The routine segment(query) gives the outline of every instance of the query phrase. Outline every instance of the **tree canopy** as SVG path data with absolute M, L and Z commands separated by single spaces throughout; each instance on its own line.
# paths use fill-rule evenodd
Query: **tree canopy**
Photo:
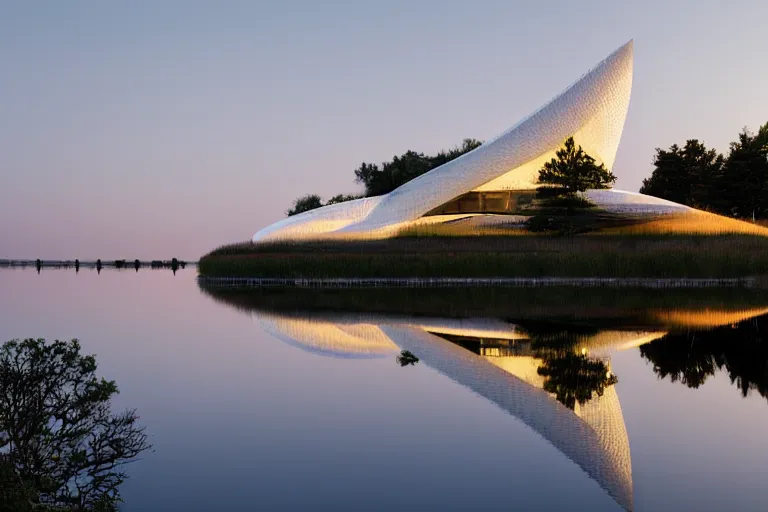
M 134 460 L 149 447 L 144 428 L 137 426 L 137 415 L 132 409 L 113 415 L 110 405 L 111 398 L 119 392 L 115 382 L 95 377 L 97 366 L 94 356 L 81 355 L 78 341 L 46 343 L 43 339 L 10 340 L 0 347 L 0 480 L 4 489 L 3 498 L 15 503 L 13 510 L 37 509 L 60 510 L 115 510 L 120 498 L 119 487 L 127 477 L 120 467 Z
M 713 186 L 722 176 L 724 158 L 713 149 L 708 149 L 699 140 L 692 139 L 687 141 L 683 148 L 675 144 L 667 150 L 656 148 L 653 162 L 655 167 L 652 176 L 643 180 L 642 193 L 699 208 L 707 208 L 709 204 L 709 187 Z
M 611 373 L 606 363 L 599 359 L 591 358 L 586 355 L 566 351 L 556 356 L 549 355 L 545 357 L 543 365 L 537 369 L 537 373 L 545 377 L 543 389 L 554 394 L 557 400 L 570 409 L 574 409 L 577 402 L 582 406 L 591 400 L 595 395 L 602 396 L 607 388 L 619 382 L 617 377 Z
M 429 171 L 461 156 L 479 147 L 482 143 L 477 140 L 469 138 L 463 140 L 461 145 L 447 151 L 441 151 L 434 156 L 430 156 L 410 150 L 400 156 L 394 156 L 391 161 L 382 163 L 380 168 L 377 164 L 363 163 L 354 171 L 357 182 L 362 184 L 365 188 L 365 196 L 370 197 L 385 194 L 421 175 Z
M 370 197 L 385 194 L 421 175 L 469 152 L 480 146 L 482 142 L 469 138 L 463 141 L 461 145 L 446 151 L 442 151 L 432 156 L 410 150 L 399 156 L 394 156 L 391 161 L 383 162 L 381 165 L 363 162 L 354 172 L 356 182 L 364 185 L 364 193 L 360 195 L 352 195 L 338 194 L 324 203 L 318 195 L 313 194 L 304 196 L 294 201 L 294 205 L 286 214 L 290 216 L 324 206 L 347 201 L 364 197 Z
M 691 388 L 697 388 L 704 384 L 707 379 L 719 370 L 726 371 L 732 383 L 736 385 L 745 398 L 752 390 L 768 400 L 768 341 L 765 337 L 768 327 L 768 314 L 746 320 L 734 325 L 729 325 L 707 330 L 695 330 L 679 332 L 672 332 L 659 339 L 640 347 L 641 356 L 653 364 L 653 371 L 661 378 L 668 378 L 673 382 L 679 382 Z
M 602 163 L 597 164 L 594 158 L 585 152 L 580 145 L 576 145 L 573 137 L 569 137 L 562 148 L 556 151 L 556 157 L 545 163 L 539 172 L 538 181 L 546 192 L 554 188 L 568 196 L 591 189 L 602 189 L 609 188 L 611 184 L 615 182 L 616 178 Z
M 667 149 L 656 148 L 653 160 L 654 169 L 651 176 L 644 180 L 639 192 L 698 208 L 738 218 L 768 218 L 768 122 L 755 133 L 744 129 L 730 146 L 727 157 L 691 138 L 682 147 L 674 144 Z M 363 195 L 337 195 L 325 202 L 316 194 L 306 195 L 296 200 L 287 214 L 292 215 L 324 206 L 359 198 L 385 194 L 433 169 L 480 147 L 481 141 L 466 138 L 459 146 L 430 156 L 411 150 L 380 164 L 363 162 L 354 172 L 356 182 L 364 185 Z M 592 189 L 609 188 L 617 179 L 602 163 L 598 163 L 569 137 L 553 159 L 545 163 L 539 173 L 539 197 L 549 199 L 550 206 L 589 207 L 589 202 L 579 201 L 577 193 Z
M 576 403 L 582 406 L 594 398 L 603 396 L 606 389 L 618 382 L 617 376 L 611 372 L 607 362 L 599 358 L 591 357 L 585 353 L 577 353 L 576 348 L 583 337 L 599 333 L 598 329 L 588 325 L 531 322 L 523 321 L 524 327 L 531 339 L 531 345 L 536 357 L 542 359 L 543 363 L 537 370 L 538 374 L 544 377 L 543 389 L 553 394 L 558 401 L 570 409 L 575 409 Z
M 665 151 L 657 147 L 653 162 L 654 168 L 651 176 L 644 180 L 640 192 L 697 208 L 739 218 L 768 218 L 768 122 L 754 134 L 745 128 L 730 146 L 728 155 L 724 156 L 713 149 L 709 149 L 697 139 L 689 139 L 682 148 L 675 144 Z
M 292 208 L 286 212 L 287 216 L 291 216 L 308 211 L 321 207 L 323 204 L 322 200 L 319 195 L 313 194 L 308 194 L 295 200 Z

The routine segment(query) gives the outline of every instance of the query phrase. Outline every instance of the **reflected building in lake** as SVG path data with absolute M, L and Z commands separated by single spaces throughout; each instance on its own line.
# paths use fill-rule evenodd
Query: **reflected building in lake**
M 629 441 L 610 360 L 615 351 L 639 348 L 640 355 L 653 364 L 652 371 L 659 376 L 696 388 L 717 371 L 725 371 L 744 396 L 755 391 L 768 399 L 768 344 L 762 340 L 768 329 L 768 309 L 761 290 L 675 290 L 662 295 L 652 290 L 581 290 L 572 298 L 567 290 L 545 289 L 539 295 L 534 288 L 493 293 L 489 290 L 338 290 L 323 294 L 315 290 L 231 290 L 208 287 L 201 282 L 201 290 L 213 299 L 247 313 L 271 335 L 295 347 L 318 355 L 355 359 L 395 357 L 401 351 L 410 352 L 414 358 L 493 403 L 529 427 L 578 466 L 624 509 L 633 509 L 632 468 Z M 579 301 L 563 310 L 564 297 Z M 490 317 L 478 319 L 484 310 Z
M 400 350 L 406 350 L 416 355 L 420 361 L 493 403 L 535 431 L 580 467 L 594 480 L 624 509 L 632 510 L 632 481 L 629 442 L 617 393 L 614 386 L 609 385 L 599 394 L 569 409 L 546 390 L 546 379 L 539 370 L 547 363 L 532 347 L 533 341 L 526 331 L 515 325 L 492 319 L 477 319 L 403 318 L 380 316 L 332 315 L 298 315 L 254 312 L 254 317 L 269 334 L 296 347 L 318 354 L 348 358 L 381 357 L 392 356 Z M 600 334 L 582 337 L 572 350 L 587 354 L 593 347 L 601 352 L 608 348 L 607 336 Z M 616 346 L 630 346 L 660 336 L 664 333 L 630 332 L 615 335 Z

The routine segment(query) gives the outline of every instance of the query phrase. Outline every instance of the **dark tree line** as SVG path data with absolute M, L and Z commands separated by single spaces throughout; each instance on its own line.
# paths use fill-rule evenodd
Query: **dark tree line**
M 354 171 L 357 182 L 362 184 L 365 188 L 365 196 L 370 197 L 385 194 L 429 171 L 461 156 L 479 147 L 483 143 L 474 139 L 464 139 L 461 145 L 450 150 L 440 152 L 432 156 L 410 150 L 400 156 L 395 156 L 391 161 L 382 163 L 380 168 L 377 164 L 364 163 Z
M 768 122 L 755 133 L 744 129 L 739 135 L 737 140 L 731 143 L 727 156 L 718 153 L 713 149 L 709 149 L 701 142 L 695 139 L 688 140 L 683 147 L 672 145 L 667 151 L 657 147 L 653 162 L 655 168 L 651 176 L 645 180 L 639 192 L 736 218 L 768 219 Z
M 333 197 L 324 203 L 321 197 L 315 194 L 306 195 L 294 201 L 293 207 L 286 214 L 290 216 L 327 205 L 365 197 L 371 197 L 385 194 L 421 175 L 469 152 L 480 146 L 483 142 L 468 138 L 463 141 L 461 145 L 447 151 L 443 150 L 432 156 L 410 150 L 399 156 L 394 156 L 391 161 L 383 162 L 381 165 L 363 162 L 354 172 L 356 182 L 365 186 L 363 195 L 348 195 L 340 194 Z
M 697 208 L 737 218 L 768 219 L 768 122 L 755 133 L 744 129 L 730 146 L 727 155 L 720 154 L 696 139 L 689 139 L 682 148 L 676 144 L 667 149 L 656 148 L 653 161 L 654 169 L 652 175 L 644 180 L 640 192 Z M 460 146 L 431 156 L 412 150 L 381 164 L 363 163 L 354 171 L 356 181 L 365 187 L 362 195 L 337 195 L 325 202 L 317 195 L 307 195 L 297 199 L 287 214 L 293 215 L 327 205 L 359 198 L 385 194 L 433 169 L 465 154 L 480 146 L 482 142 L 466 138 Z M 610 187 L 616 178 L 612 173 L 586 153 L 569 138 L 551 161 L 546 163 L 539 173 L 539 197 L 549 197 L 549 206 L 590 206 L 575 193 L 590 189 Z
M 697 388 L 720 369 L 727 372 L 732 383 L 736 385 L 745 397 L 753 390 L 768 400 L 768 339 L 764 338 L 768 330 L 768 314 L 738 323 L 709 330 L 694 330 L 667 334 L 663 337 L 640 347 L 641 355 L 653 364 L 653 371 L 661 378 L 668 378 L 673 382 L 679 382 L 691 388 Z
M 286 212 L 288 216 L 295 215 L 307 211 L 329 205 L 348 201 L 361 198 L 362 196 L 339 194 L 330 198 L 325 204 L 319 195 L 313 194 L 309 194 L 296 199 L 292 208 Z

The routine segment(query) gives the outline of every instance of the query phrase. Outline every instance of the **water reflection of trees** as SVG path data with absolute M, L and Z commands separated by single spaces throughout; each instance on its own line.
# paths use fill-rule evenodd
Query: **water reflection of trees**
M 602 396 L 608 387 L 618 382 L 617 377 L 611 372 L 608 363 L 600 358 L 593 357 L 579 350 L 579 342 L 590 336 L 598 333 L 599 329 L 589 326 L 541 322 L 525 322 L 524 330 L 529 336 L 529 349 L 525 350 L 508 347 L 497 351 L 501 354 L 510 354 L 514 357 L 515 352 L 525 352 L 542 362 L 536 373 L 544 378 L 543 389 L 553 394 L 560 403 L 573 410 L 577 402 L 581 407 L 597 396 Z M 488 356 L 488 351 L 482 349 L 491 346 L 502 346 L 510 344 L 508 340 L 495 340 L 434 333 L 438 336 L 479 355 Z
M 595 334 L 600 331 L 592 326 L 570 325 L 564 326 L 557 323 L 536 323 L 525 326 L 531 338 L 532 349 L 538 358 L 542 359 L 543 363 L 536 372 L 545 378 L 543 388 L 554 395 L 559 402 L 571 409 L 575 409 L 576 402 L 582 406 L 596 396 L 603 396 L 605 389 L 617 383 L 619 379 L 611 372 L 607 363 L 600 358 L 590 357 L 587 353 L 578 351 L 578 343 L 587 336 Z
M 618 380 L 616 376 L 611 373 L 606 363 L 598 358 L 591 358 L 584 354 L 578 354 L 571 352 L 565 352 L 555 356 L 545 356 L 543 365 L 537 369 L 538 374 L 545 377 L 544 390 L 554 394 L 557 400 L 570 409 L 574 409 L 577 402 L 582 406 L 592 399 L 595 395 L 602 396 L 606 388 L 615 384 Z
M 741 390 L 742 395 L 746 397 L 751 390 L 755 390 L 762 396 L 768 399 L 768 341 L 764 338 L 768 330 L 768 314 L 735 324 L 704 331 L 690 330 L 682 332 L 673 332 L 655 341 L 640 347 L 641 356 L 653 363 L 653 370 L 661 378 L 668 378 L 673 382 L 680 382 L 691 388 L 698 388 L 719 369 L 727 372 L 731 381 Z
M 412 353 L 411 351 L 407 350 L 402 350 L 400 354 L 396 358 L 397 363 L 402 367 L 410 365 L 412 366 L 419 362 L 419 358 Z

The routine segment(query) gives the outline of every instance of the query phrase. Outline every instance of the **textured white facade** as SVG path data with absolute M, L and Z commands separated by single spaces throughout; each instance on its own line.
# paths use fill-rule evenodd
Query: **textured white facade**
M 633 67 L 633 45 L 631 41 L 613 53 L 552 101 L 502 134 L 472 151 L 405 184 L 386 195 L 327 206 L 287 218 L 257 232 L 253 241 L 308 239 L 385 237 L 414 222 L 428 212 L 467 192 L 534 189 L 538 172 L 570 135 L 588 153 L 608 168 L 612 168 L 621 136 L 631 94 Z M 641 204 L 647 196 L 632 199 Z M 604 196 L 608 199 L 619 199 L 619 196 Z

